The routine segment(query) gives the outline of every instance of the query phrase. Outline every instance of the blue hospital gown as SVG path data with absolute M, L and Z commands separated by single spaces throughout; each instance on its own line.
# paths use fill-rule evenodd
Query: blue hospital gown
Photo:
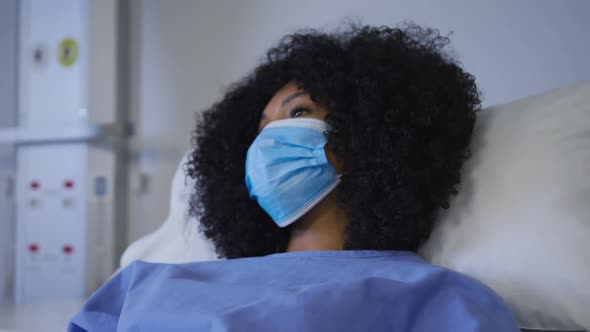
M 263 257 L 181 264 L 156 264 L 137 261 L 120 272 L 98 290 L 71 321 L 68 331 L 408 331 L 419 332 L 456 331 L 518 331 L 516 322 L 500 297 L 491 290 L 475 280 L 444 268 L 432 266 L 413 253 L 390 251 L 309 251 L 277 254 Z

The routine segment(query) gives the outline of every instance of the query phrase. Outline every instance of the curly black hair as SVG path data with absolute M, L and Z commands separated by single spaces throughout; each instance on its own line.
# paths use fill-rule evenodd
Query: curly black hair
M 470 155 L 469 146 L 477 112 L 480 108 L 480 95 L 473 76 L 463 70 L 448 52 L 449 39 L 437 30 L 410 24 L 396 28 L 353 25 L 337 33 L 325 33 L 314 30 L 305 30 L 286 36 L 268 52 L 265 60 L 249 75 L 230 87 L 222 100 L 200 113 L 193 139 L 194 149 L 187 164 L 187 174 L 197 181 L 191 199 L 191 215 L 196 216 L 206 237 L 212 240 L 220 257 L 233 258 L 264 255 L 286 251 L 291 228 L 279 228 L 254 200 L 250 199 L 244 182 L 246 152 L 257 134 L 262 111 L 275 93 L 287 83 L 294 82 L 314 100 L 327 106 L 330 112 L 326 121 L 334 128 L 328 135 L 328 143 L 342 163 L 343 177 L 337 195 L 349 215 L 344 249 L 401 250 L 415 251 L 431 234 L 436 214 L 440 208 L 448 208 L 450 197 L 458 192 L 461 166 Z

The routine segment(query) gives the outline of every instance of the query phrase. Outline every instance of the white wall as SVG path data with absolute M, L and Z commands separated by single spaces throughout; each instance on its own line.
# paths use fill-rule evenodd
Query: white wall
M 189 147 L 194 113 L 205 108 L 220 97 L 224 87 L 252 69 L 270 46 L 285 34 L 302 27 L 336 27 L 344 17 L 359 18 L 365 23 L 394 25 L 405 19 L 440 29 L 444 33 L 454 31 L 452 42 L 465 68 L 476 76 L 480 88 L 485 94 L 484 105 L 501 103 L 556 87 L 577 80 L 590 79 L 590 46 L 588 34 L 590 30 L 590 0 L 554 1 L 550 0 L 490 1 L 457 0 L 451 1 L 426 0 L 414 1 L 382 0 L 317 0 L 189 1 L 171 1 L 146 0 L 135 4 L 134 52 L 135 70 L 132 79 L 132 104 L 138 126 L 134 146 L 137 152 L 135 170 L 148 176 L 150 180 L 145 192 L 138 196 L 139 187 L 135 185 L 129 236 L 131 240 L 156 228 L 166 217 L 170 181 L 178 160 Z

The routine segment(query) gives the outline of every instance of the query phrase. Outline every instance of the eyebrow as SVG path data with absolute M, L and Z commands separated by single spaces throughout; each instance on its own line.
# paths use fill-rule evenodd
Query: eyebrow
M 284 106 L 290 102 L 294 99 L 301 96 L 306 95 L 307 93 L 303 91 L 298 91 L 300 92 L 296 92 L 285 98 L 281 103 L 281 107 Z

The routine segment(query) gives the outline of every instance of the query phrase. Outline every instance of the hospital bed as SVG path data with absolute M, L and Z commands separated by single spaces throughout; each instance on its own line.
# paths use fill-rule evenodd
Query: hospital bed
M 433 264 L 447 267 L 479 279 L 500 294 L 513 311 L 524 331 L 577 331 L 590 330 L 590 251 L 587 246 L 590 235 L 590 82 L 582 82 L 506 104 L 485 108 L 478 116 L 472 144 L 472 157 L 463 168 L 462 189 L 448 210 L 441 212 L 439 222 L 431 238 L 419 252 Z M 187 216 L 189 197 L 195 185 L 184 173 L 187 155 L 179 165 L 172 184 L 169 216 L 159 229 L 133 243 L 122 256 L 121 267 L 137 259 L 153 262 L 181 263 L 216 259 L 212 244 L 198 232 L 198 221 Z

